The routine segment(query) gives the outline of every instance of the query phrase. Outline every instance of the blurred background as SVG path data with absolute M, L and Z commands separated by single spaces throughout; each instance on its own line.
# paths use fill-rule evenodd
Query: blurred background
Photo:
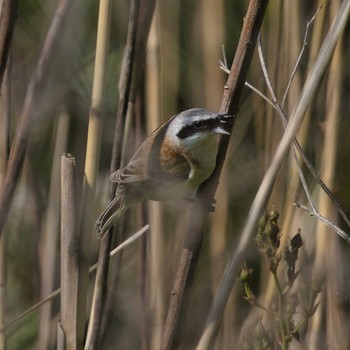
M 5 325 L 60 286 L 60 165 L 62 152 L 66 152 L 75 157 L 78 206 L 81 196 L 86 154 L 87 134 L 92 97 L 99 3 L 91 0 L 73 2 L 53 55 L 53 60 L 40 87 L 29 126 L 24 165 L 1 241 L 1 308 L 0 323 Z M 223 0 L 179 1 L 161 0 L 156 3 L 144 56 L 136 58 L 139 73 L 132 102 L 132 117 L 125 156 L 127 160 L 148 133 L 177 112 L 192 107 L 202 107 L 212 111 L 219 110 L 227 74 L 218 68 L 224 52 L 229 67 L 232 62 L 248 2 Z M 101 349 L 158 349 L 183 242 L 189 204 L 183 200 L 145 208 L 141 206 L 127 213 L 123 236 L 128 237 L 146 223 L 151 221 L 151 231 L 111 261 L 108 296 Z M 198 340 L 227 262 L 234 249 L 256 191 L 283 134 L 283 126 L 275 110 L 255 92 L 246 86 L 216 197 L 216 211 L 210 215 L 190 299 L 182 349 L 193 349 Z M 280 213 L 281 246 L 300 229 L 303 240 L 298 267 L 300 278 L 310 285 L 316 280 L 323 288 L 317 299 L 321 304 L 301 332 L 302 342 L 293 341 L 291 347 L 297 349 L 349 349 L 349 313 L 348 244 L 309 213 L 294 206 L 293 201 L 308 205 L 292 156 L 288 157 L 279 173 L 267 209 L 273 204 Z M 348 25 L 299 132 L 298 139 L 310 161 L 341 204 L 346 214 L 350 216 L 350 121 L 347 114 L 350 109 L 349 88 L 350 33 Z M 305 47 L 283 107 L 288 119 L 291 114 L 326 34 L 340 6 L 340 1 L 270 0 L 261 33 L 262 49 L 273 88 L 281 104 L 301 49 Z M 16 136 L 16 129 L 35 68 L 58 2 L 51 0 L 19 1 L 14 33 L 1 93 L 0 126 L 0 185 L 4 178 L 11 145 Z M 114 0 L 111 7 L 109 47 L 106 63 L 106 79 L 102 105 L 103 120 L 92 224 L 106 203 L 114 132 L 120 94 L 118 88 L 129 22 L 129 1 Z M 52 349 L 56 347 L 56 331 L 60 308 L 58 296 L 1 331 L 0 349 Z M 231 349 L 249 336 L 262 315 L 243 299 L 243 289 L 238 280 L 233 289 L 216 344 L 216 349 Z M 246 261 L 254 270 L 254 291 L 261 302 L 269 304 L 271 297 L 270 277 L 264 260 L 257 251 L 256 243 L 252 240 L 246 252 Z M 339 216 L 334 206 L 308 171 L 304 169 L 309 189 L 319 212 L 350 234 L 350 230 Z M 248 75 L 248 82 L 271 99 L 256 53 Z M 100 242 L 92 229 L 84 233 L 91 244 L 91 265 L 97 261 Z M 307 23 L 319 9 L 317 16 L 308 29 L 307 46 L 304 38 Z M 93 273 L 90 278 L 88 309 L 94 284 Z

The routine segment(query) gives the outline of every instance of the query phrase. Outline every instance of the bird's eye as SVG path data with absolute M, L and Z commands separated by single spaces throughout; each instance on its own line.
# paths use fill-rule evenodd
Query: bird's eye
M 199 121 L 195 121 L 193 124 L 194 127 L 196 128 L 200 128 L 201 126 L 201 122 Z

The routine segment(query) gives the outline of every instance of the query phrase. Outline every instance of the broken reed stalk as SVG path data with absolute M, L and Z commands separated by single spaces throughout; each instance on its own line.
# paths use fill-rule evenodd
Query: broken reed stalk
M 332 55 L 333 51 L 338 39 L 344 28 L 348 18 L 350 10 L 350 0 L 345 0 L 342 5 L 324 41 L 313 67 L 305 84 L 298 102 L 291 116 L 290 121 L 280 142 L 270 166 L 265 174 L 260 187 L 256 195 L 244 226 L 237 246 L 227 266 L 219 289 L 207 319 L 206 325 L 197 349 L 202 350 L 211 348 L 213 344 L 218 331 L 222 316 L 234 282 L 237 276 L 243 253 L 249 241 L 259 216 L 262 212 L 280 167 L 294 138 L 300 127 L 307 110 L 314 96 Z
M 3 325 L 0 325 L 0 332 L 3 332 L 16 324 L 46 303 L 52 300 L 56 297 L 61 294 L 61 288 L 58 288 L 44 299 L 39 301 L 23 312 L 17 316 L 12 320 Z M 115 255 L 121 251 L 141 237 L 150 229 L 149 225 L 146 225 L 143 227 L 126 240 L 119 245 L 109 253 L 111 259 L 116 256 Z M 89 274 L 94 273 L 97 269 L 97 263 L 96 263 L 89 267 Z
M 41 280 L 40 291 L 41 298 L 45 297 L 53 291 L 55 286 L 58 256 L 59 252 L 57 246 L 59 239 L 58 235 L 60 230 L 60 187 L 61 175 L 60 170 L 62 161 L 61 157 L 66 149 L 68 137 L 69 121 L 68 113 L 62 112 L 58 117 L 55 129 L 55 142 L 52 154 L 52 159 L 50 183 L 47 205 L 44 214 L 43 226 L 41 234 L 40 255 L 41 256 L 40 263 Z M 52 341 L 52 305 L 51 303 L 42 307 L 40 314 L 40 321 L 38 343 L 38 348 L 44 349 L 48 349 Z
M 61 288 L 60 319 L 57 337 L 58 346 L 64 338 L 65 349 L 77 349 L 77 323 L 78 271 L 78 230 L 77 213 L 76 190 L 75 158 L 68 154 L 64 154 L 61 159 L 61 284 Z
M 57 47 L 59 40 L 62 36 L 65 21 L 72 3 L 70 0 L 61 0 L 58 4 L 52 21 L 45 38 L 37 64 L 27 88 L 26 94 L 16 130 L 6 171 L 4 183 L 2 185 L 0 193 L 0 236 L 2 233 L 10 208 L 23 164 L 26 151 L 26 147 L 31 124 L 32 124 L 35 118 L 35 114 L 40 104 L 40 97 L 41 89 L 47 77 L 53 61 L 53 56 Z
M 193 280 L 196 266 L 198 259 L 208 215 L 209 206 L 204 206 L 198 201 L 192 208 L 186 234 L 185 241 L 173 289 L 171 293 L 168 314 L 163 335 L 162 349 L 171 349 L 177 346 L 180 340 L 181 324 L 180 320 L 186 316 L 186 304 L 188 297 L 188 293 Z M 268 2 L 268 0 L 251 0 L 248 7 L 236 52 L 225 88 L 220 109 L 220 112 L 227 112 L 233 115 L 237 114 L 243 89 L 245 84 L 247 74 L 253 55 L 257 39 L 262 23 Z M 214 196 L 216 190 L 226 154 L 229 142 L 229 137 L 223 137 L 220 141 L 216 168 L 210 177 L 198 190 L 197 197 L 205 201 L 210 201 Z

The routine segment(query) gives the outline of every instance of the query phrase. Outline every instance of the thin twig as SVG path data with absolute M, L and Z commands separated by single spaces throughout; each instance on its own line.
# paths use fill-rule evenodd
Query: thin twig
M 189 293 L 194 276 L 203 238 L 209 210 L 208 206 L 202 206 L 199 199 L 192 207 L 186 231 L 184 246 L 181 254 L 180 261 L 173 289 L 170 298 L 168 313 L 163 335 L 162 350 L 170 349 L 177 345 L 173 341 L 181 342 L 180 338 L 182 321 L 186 316 L 186 309 Z M 227 82 L 225 86 L 220 111 L 228 113 L 232 115 L 236 115 L 239 108 L 241 98 L 248 71 L 251 63 L 255 48 L 257 37 L 260 30 L 268 2 L 268 0 L 250 0 L 235 55 Z M 208 180 L 201 185 L 197 193 L 197 197 L 205 201 L 212 200 L 215 194 L 226 155 L 229 143 L 229 137 L 223 137 L 220 141 L 216 165 L 215 169 Z M 216 326 L 211 339 L 215 338 L 222 315 L 216 319 Z
M 124 241 L 124 242 L 120 244 L 109 253 L 109 257 L 111 258 L 113 257 L 119 252 L 128 246 L 133 243 L 138 239 L 146 232 L 150 229 L 150 225 L 147 224 L 129 238 Z M 95 264 L 91 266 L 89 271 L 90 273 L 96 270 L 97 268 L 98 263 L 95 263 Z
M 147 40 L 150 24 L 155 4 L 155 0 L 144 2 L 137 0 L 130 1 L 130 9 L 127 40 L 119 82 L 119 98 L 112 152 L 112 156 L 110 166 L 110 173 L 121 167 L 124 159 L 126 151 L 123 146 L 123 140 L 127 140 L 128 135 L 124 125 L 126 117 L 129 112 L 130 101 L 134 99 L 134 95 L 139 91 L 140 87 L 138 83 L 139 76 L 144 66 L 145 47 Z M 95 345 L 103 336 L 105 320 L 109 318 L 110 310 L 109 305 L 113 305 L 109 302 L 113 296 L 111 293 L 115 291 L 115 283 L 117 277 L 114 278 L 109 288 L 107 288 L 109 265 L 109 258 L 108 254 L 112 245 L 113 227 L 102 240 L 100 246 L 98 268 L 95 285 L 94 304 L 94 309 L 92 313 L 94 320 L 92 325 L 96 331 L 94 333 L 94 338 L 91 344 Z M 116 183 L 110 183 L 108 191 L 108 200 L 112 200 L 115 195 L 116 187 Z M 122 222 L 119 222 L 119 226 L 120 232 L 118 240 L 123 240 L 123 235 Z M 121 256 L 115 263 L 119 265 L 121 262 Z
M 334 204 L 345 222 L 348 226 L 350 229 L 350 221 L 349 219 L 342 208 L 339 202 L 334 196 L 332 192 L 323 181 L 311 163 L 308 159 L 303 152 L 299 143 L 298 142 L 295 144 L 300 154 L 301 155 L 305 165 L 306 165 L 312 175 L 320 185 L 321 187 L 325 192 Z
M 262 98 L 276 110 L 278 111 L 277 107 L 276 106 L 269 98 L 256 88 L 252 85 L 250 83 L 246 82 L 245 85 L 257 94 Z
M 283 108 L 293 80 L 298 68 L 300 64 L 301 59 L 303 55 L 307 45 L 307 40 L 309 29 L 309 28 L 314 21 L 317 15 L 323 6 L 321 5 L 309 21 L 307 21 L 306 26 L 303 43 L 302 47 L 295 65 L 288 83 L 282 100 L 281 106 L 283 110 Z
M 61 292 L 61 288 L 58 288 L 44 299 L 36 303 L 19 315 L 12 320 L 8 322 L 0 328 L 0 332 L 2 332 L 6 330 L 10 327 L 14 325 L 21 320 L 33 312 L 46 303 L 50 301 L 60 294 Z
M 271 82 L 268 72 L 266 64 L 262 50 L 261 42 L 262 41 L 258 40 L 258 50 L 260 63 L 263 73 L 266 84 L 271 95 L 274 101 L 272 102 L 280 117 L 284 128 L 286 128 L 288 123 L 281 106 L 278 101 Z M 311 205 L 312 201 L 311 195 L 306 184 L 305 178 L 302 172 L 301 167 L 294 148 L 292 147 L 293 152 L 293 156 L 295 160 L 298 172 L 301 179 L 302 184 L 303 184 L 306 195 Z M 293 144 L 297 142 L 296 138 L 294 138 Z
M 336 225 L 319 213 L 318 212 L 315 208 L 309 208 L 297 202 L 292 203 L 297 207 L 302 209 L 310 213 L 311 216 L 314 216 L 324 223 L 333 230 L 340 236 L 344 239 L 349 243 L 350 243 L 350 238 L 348 234 Z
M 23 164 L 25 155 L 29 132 L 33 124 L 33 120 L 40 104 L 39 97 L 43 84 L 48 76 L 49 70 L 53 61 L 53 57 L 59 41 L 65 28 L 64 24 L 70 8 L 72 4 L 72 0 L 61 0 L 58 4 L 53 19 L 49 28 L 34 72 L 28 85 L 24 102 L 21 112 L 13 143 L 7 168 L 4 182 L 1 189 L 0 196 L 0 236 L 2 233 L 10 208 Z
M 338 211 L 350 228 L 350 222 L 348 218 L 342 208 L 340 204 L 329 189 L 325 184 L 316 171 L 313 167 L 309 160 L 306 156 L 297 140 L 295 140 L 293 145 L 300 155 L 304 163 L 312 175 L 320 185 L 325 192 L 335 205 Z M 300 167 L 299 161 L 295 154 L 294 155 L 296 162 L 297 168 L 299 175 L 301 181 L 306 195 L 311 208 L 310 210 L 313 211 L 315 216 L 319 217 L 320 215 L 317 211 L 314 204 L 303 173 Z M 246 82 L 246 86 L 256 93 L 272 106 L 286 122 L 286 119 L 284 113 L 282 114 L 278 107 L 261 92 L 253 86 L 247 83 Z M 345 240 L 348 241 L 350 240 L 349 235 L 342 230 L 337 225 L 333 224 L 331 227 L 342 237 L 346 236 Z M 299 204 L 295 206 L 302 208 Z
M 273 104 L 280 108 L 278 100 L 273 88 L 270 79 L 267 77 L 269 77 L 266 65 L 264 61 L 262 49 L 261 40 L 261 35 L 259 35 L 258 40 L 258 54 L 260 61 L 263 74 L 264 75 L 266 84 L 271 95 Z M 287 122 L 285 122 L 285 127 L 287 124 Z
M 30 314 L 46 303 L 53 299 L 61 293 L 61 288 L 58 288 L 44 299 L 38 302 L 16 317 L 12 320 L 5 324 L 0 327 L 0 332 L 2 332 L 8 328 L 12 326 Z M 115 256 L 118 252 L 124 249 L 128 246 L 133 243 L 142 236 L 150 229 L 150 225 L 146 225 L 143 227 L 129 238 L 112 250 L 109 254 L 111 258 Z M 97 262 L 89 268 L 89 273 L 95 272 L 97 268 Z
M 312 199 L 312 197 L 307 185 L 306 181 L 301 168 L 299 160 L 296 154 L 296 150 L 298 151 L 302 158 L 305 164 L 313 176 L 331 200 L 335 205 L 338 211 L 350 228 L 350 222 L 342 208 L 340 204 L 336 199 L 331 191 L 325 184 L 320 177 L 308 159 L 303 151 L 301 146 L 295 137 L 292 146 L 293 144 L 293 156 L 295 160 L 298 172 L 308 201 L 313 211 L 317 214 L 317 211 Z M 260 41 L 258 41 L 258 49 L 260 62 L 266 83 L 268 87 L 269 91 L 271 95 L 277 101 L 274 103 L 272 102 L 280 117 L 284 128 L 286 128 L 288 122 L 282 108 L 277 100 L 276 96 L 271 83 L 264 58 Z M 337 225 L 333 224 L 333 227 L 336 227 L 335 232 L 339 234 L 343 238 L 343 232 Z M 350 236 L 348 234 L 346 240 L 348 241 Z M 265 96 L 260 93 L 259 96 Z
M 308 169 L 311 174 L 327 195 L 336 207 L 339 213 L 350 229 L 350 221 L 338 200 L 334 196 L 332 192 L 323 181 L 302 149 L 302 148 L 297 139 L 295 138 L 293 145 L 296 149 L 300 155 L 304 163 Z M 276 110 L 281 119 L 284 128 L 286 128 L 288 122 L 285 114 L 280 104 L 272 102 L 268 97 L 252 85 L 246 81 L 245 85 L 257 94 L 267 102 L 271 106 Z M 311 195 L 308 190 L 305 178 L 300 168 L 298 158 L 296 158 L 297 169 L 307 197 L 311 207 L 315 209 L 313 202 L 311 199 Z M 277 99 L 271 84 L 262 52 L 262 50 L 260 50 L 259 56 L 261 64 L 264 68 L 263 69 L 265 80 L 269 82 L 270 89 L 270 93 Z M 220 60 L 220 69 L 229 74 L 230 71 L 226 65 L 225 62 L 225 52 L 223 52 L 224 62 Z M 318 12 L 317 11 L 311 21 L 313 21 Z
M 118 108 L 115 125 L 111 159 L 110 166 L 110 173 L 112 173 L 120 167 L 122 156 L 122 149 L 124 130 L 124 124 L 127 112 L 128 100 L 130 93 L 132 78 L 132 69 L 135 58 L 135 50 L 140 0 L 133 0 L 131 2 L 128 26 L 128 32 L 121 72 L 119 79 L 119 95 Z M 101 241 L 99 252 L 99 258 L 97 270 L 97 276 L 95 284 L 93 307 L 91 311 L 91 327 L 98 331 L 94 331 L 93 342 L 95 343 L 101 335 L 101 328 L 102 317 L 108 317 L 108 310 L 103 316 L 103 312 L 106 302 L 107 285 L 109 266 L 109 258 L 108 253 L 112 246 L 112 240 L 115 227 L 113 226 Z M 115 195 L 116 189 L 116 183 L 109 182 L 107 200 L 111 201 Z M 119 263 L 121 259 L 116 262 Z M 121 227 L 119 222 L 119 228 Z
M 276 106 L 275 105 L 269 98 L 256 88 L 248 82 L 245 82 L 245 86 L 246 86 L 256 93 L 262 98 L 275 109 L 277 110 Z M 230 70 L 227 65 L 226 56 L 224 49 L 224 46 L 223 49 L 223 61 L 219 61 L 219 68 L 227 74 L 230 74 Z
M 237 277 L 239 267 L 245 250 L 255 229 L 257 220 L 265 205 L 270 193 L 281 165 L 292 142 L 301 125 L 306 112 L 315 94 L 325 70 L 328 64 L 337 42 L 346 24 L 350 10 L 350 1 L 344 1 L 340 8 L 331 28 L 328 33 L 319 52 L 318 56 L 302 91 L 299 101 L 294 110 L 282 139 L 277 148 L 271 163 L 263 179 L 256 195 L 245 223 L 243 227 L 239 242 L 235 246 L 234 252 L 227 266 L 216 296 L 207 319 L 205 328 L 196 350 L 202 350 L 211 348 L 216 335 L 221 318 L 232 289 L 233 284 Z

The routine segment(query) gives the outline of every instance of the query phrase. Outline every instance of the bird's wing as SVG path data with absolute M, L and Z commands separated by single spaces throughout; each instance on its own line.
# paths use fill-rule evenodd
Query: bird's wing
M 171 119 L 159 126 L 141 145 L 125 168 L 116 171 L 110 176 L 111 181 L 123 184 L 138 182 L 145 182 L 173 184 L 183 181 L 187 178 L 191 170 L 191 168 L 186 158 L 170 150 L 169 144 L 165 138 L 167 129 L 172 118 Z
M 110 177 L 111 181 L 123 184 L 135 182 L 140 182 L 148 180 L 147 167 L 147 160 L 149 156 L 149 149 L 148 144 L 145 140 L 141 145 L 127 165 L 127 166 L 122 169 L 117 170 L 116 172 L 112 173 Z

